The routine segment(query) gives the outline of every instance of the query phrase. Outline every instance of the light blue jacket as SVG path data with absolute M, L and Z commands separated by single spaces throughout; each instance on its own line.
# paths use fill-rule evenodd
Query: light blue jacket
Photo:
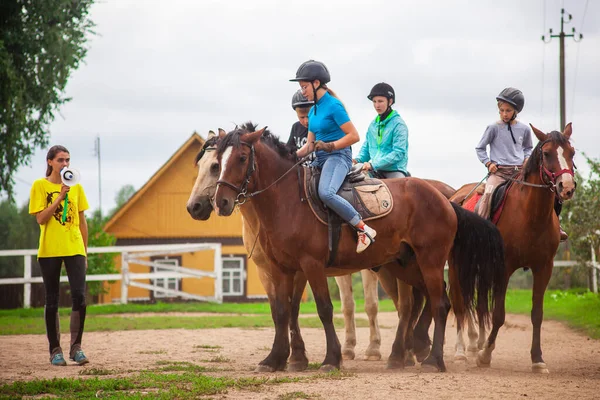
M 401 171 L 407 174 L 408 150 L 408 129 L 405 123 L 396 110 L 393 110 L 384 121 L 379 121 L 380 116 L 377 116 L 371 123 L 368 129 L 365 142 L 363 144 L 358 155 L 355 159 L 359 162 L 370 162 L 373 168 L 380 171 Z

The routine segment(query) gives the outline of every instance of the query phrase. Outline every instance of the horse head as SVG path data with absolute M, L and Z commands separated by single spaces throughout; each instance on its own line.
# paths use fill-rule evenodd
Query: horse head
M 539 174 L 543 182 L 555 187 L 556 193 L 561 201 L 568 200 L 573 197 L 576 187 L 576 183 L 574 179 L 574 164 L 573 159 L 575 154 L 575 150 L 570 143 L 570 138 L 572 134 L 572 126 L 570 122 L 565 128 L 563 132 L 553 131 L 547 134 L 543 132 L 531 125 L 534 133 L 540 142 L 534 150 L 530 158 L 532 163 L 528 161 L 528 165 L 536 166 L 535 169 L 539 169 Z M 526 169 L 526 173 L 533 172 Z
M 225 135 L 225 131 L 219 128 L 219 137 L 213 131 L 209 131 L 207 139 L 202 148 L 196 157 L 194 162 L 198 170 L 198 174 L 186 207 L 191 217 L 197 220 L 207 220 L 210 216 L 213 210 L 213 202 L 219 175 L 219 164 L 216 155 L 217 144 L 219 139 Z

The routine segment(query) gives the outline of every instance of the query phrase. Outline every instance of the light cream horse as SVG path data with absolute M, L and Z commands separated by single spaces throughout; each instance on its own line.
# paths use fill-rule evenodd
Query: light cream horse
M 205 220 L 209 218 L 213 210 L 212 202 L 216 189 L 216 184 L 219 174 L 219 166 L 215 152 L 217 137 L 214 132 L 210 131 L 205 145 L 195 161 L 199 172 L 187 204 L 187 210 L 194 219 Z M 362 270 L 365 304 L 365 311 L 369 319 L 370 335 L 369 344 L 364 355 L 364 360 L 381 360 L 380 350 L 381 338 L 377 319 L 378 309 L 378 279 L 376 273 L 370 270 Z M 288 369 L 297 371 L 306 369 L 308 365 L 308 360 L 305 355 L 305 348 L 298 323 L 299 306 L 307 280 L 301 272 L 294 277 L 294 294 L 291 300 L 292 312 L 290 324 L 291 352 Z M 351 275 L 334 277 L 339 287 L 345 326 L 345 340 L 342 350 L 343 359 L 354 359 L 356 342 L 355 307 Z M 269 268 L 267 260 L 260 245 L 256 240 L 260 222 L 243 219 L 243 243 L 248 253 L 257 265 L 259 276 L 267 294 L 276 292 L 269 277 Z M 392 292 L 392 297 L 397 307 L 400 307 L 399 298 L 405 296 L 412 297 L 412 288 L 398 280 L 399 287 L 393 288 L 385 288 L 387 292 Z M 413 303 L 404 301 L 403 307 L 411 307 Z

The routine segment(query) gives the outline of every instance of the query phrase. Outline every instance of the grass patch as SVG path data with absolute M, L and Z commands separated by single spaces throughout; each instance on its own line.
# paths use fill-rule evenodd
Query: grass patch
M 307 365 L 307 370 L 310 371 L 314 371 L 319 370 L 322 364 L 318 362 L 309 362 L 308 367 Z
M 100 376 L 113 375 L 117 373 L 114 370 L 98 368 L 88 368 L 81 370 L 79 373 L 80 376 Z
M 193 348 L 198 349 L 222 349 L 222 346 L 216 345 L 194 345 Z
M 279 400 L 290 400 L 309 399 L 318 399 L 322 397 L 319 395 L 313 395 L 302 392 L 297 391 L 295 392 L 291 392 L 280 395 L 276 398 Z
M 117 304 L 105 305 L 91 305 L 87 307 L 86 312 L 87 316 L 116 314 L 159 313 L 177 312 L 179 313 L 192 312 L 238 314 L 258 314 L 271 315 L 270 307 L 268 302 L 256 303 L 225 303 L 221 304 L 209 303 L 165 303 L 159 302 L 155 304 L 131 304 L 121 305 Z M 5 317 L 32 318 L 43 318 L 44 308 L 39 306 L 39 308 L 0 310 L 0 320 Z M 300 313 L 317 313 L 316 303 L 311 301 L 302 303 L 300 309 Z M 387 299 L 380 301 L 379 311 L 396 311 L 392 300 Z M 364 312 L 364 299 L 355 299 L 357 312 Z M 71 311 L 70 307 L 65 308 L 60 308 L 59 313 L 65 316 L 69 316 Z M 339 300 L 333 300 L 334 310 L 341 312 L 341 304 Z
M 207 360 L 202 360 L 206 362 L 217 363 L 227 363 L 231 362 L 231 360 L 223 356 L 216 356 L 212 358 Z
M 23 396 L 54 396 L 64 399 L 97 398 L 137 399 L 144 397 L 164 399 L 176 398 L 181 399 L 193 399 L 201 397 L 227 393 L 231 389 L 260 391 L 262 385 L 276 385 L 288 383 L 313 381 L 320 379 L 339 379 L 355 375 L 336 371 L 325 374 L 317 374 L 312 376 L 261 378 L 247 377 L 234 379 L 226 377 L 214 377 L 201 374 L 207 371 L 199 366 L 185 362 L 169 362 L 165 361 L 156 363 L 169 371 L 143 371 L 136 375 L 125 378 L 101 378 L 97 377 L 83 378 L 55 378 L 51 380 L 37 380 L 0 385 L 0 398 L 19 398 Z M 298 397 L 306 394 L 299 392 L 291 392 L 287 394 L 294 397 L 285 397 L 291 399 L 313 398 L 315 397 Z
M 167 351 L 165 350 L 150 350 L 148 351 L 138 351 L 137 354 L 158 355 L 163 354 L 167 354 Z
M 96 318 L 90 317 L 86 318 L 86 332 L 106 331 L 141 330 L 166 329 L 199 329 L 236 328 L 253 329 L 273 327 L 273 323 L 270 315 L 248 316 L 230 315 L 232 316 L 216 316 L 188 317 L 184 318 L 178 317 L 152 316 L 141 318 L 130 317 L 124 318 Z M 12 317 L 0 317 L 0 335 L 37 334 L 45 334 L 45 329 L 43 317 Z M 322 324 L 318 317 L 309 317 L 300 319 L 301 328 L 322 328 Z M 60 321 L 63 333 L 67 335 L 70 320 L 68 316 L 61 316 Z M 355 324 L 359 327 L 368 327 L 368 320 L 358 317 Z M 343 318 L 334 318 L 335 328 L 343 328 Z
M 185 372 L 194 373 L 198 374 L 208 372 L 216 372 L 220 370 L 218 368 L 201 366 L 188 362 L 178 362 L 164 361 L 160 361 L 156 364 L 160 366 L 156 371 L 169 372 Z
M 565 291 L 554 290 L 546 292 L 544 299 L 544 319 L 549 319 L 558 320 L 567 323 L 567 325 L 586 334 L 595 339 L 600 339 L 600 296 L 586 290 L 573 290 Z M 530 315 L 532 304 L 532 294 L 531 290 L 508 290 L 506 300 L 506 311 L 512 313 Z

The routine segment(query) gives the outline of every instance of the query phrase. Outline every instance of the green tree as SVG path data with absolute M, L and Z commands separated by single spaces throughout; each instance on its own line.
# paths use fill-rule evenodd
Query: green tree
M 115 197 L 116 206 L 114 210 L 110 213 L 113 214 L 117 211 L 134 195 L 136 191 L 133 185 L 129 184 L 126 184 L 119 189 Z
M 88 17 L 89 9 L 95 0 L 1 0 L 0 5 L 0 161 L 2 165 L 0 172 L 0 193 L 5 192 L 11 197 L 13 193 L 13 175 L 19 166 L 28 164 L 35 149 L 47 146 L 50 134 L 48 128 L 60 106 L 71 99 L 64 96 L 64 89 L 73 70 L 77 69 L 87 52 L 86 44 L 93 33 L 94 24 Z
M 591 258 L 591 246 L 593 245 L 596 250 L 597 257 L 599 255 L 600 235 L 600 160 L 588 158 L 584 153 L 584 156 L 591 169 L 590 173 L 587 179 L 583 179 L 578 173 L 577 177 L 578 185 L 574 198 L 570 201 L 564 203 L 564 207 L 561 217 L 562 224 L 566 228 L 570 235 L 569 241 L 572 249 L 577 259 L 588 262 Z

